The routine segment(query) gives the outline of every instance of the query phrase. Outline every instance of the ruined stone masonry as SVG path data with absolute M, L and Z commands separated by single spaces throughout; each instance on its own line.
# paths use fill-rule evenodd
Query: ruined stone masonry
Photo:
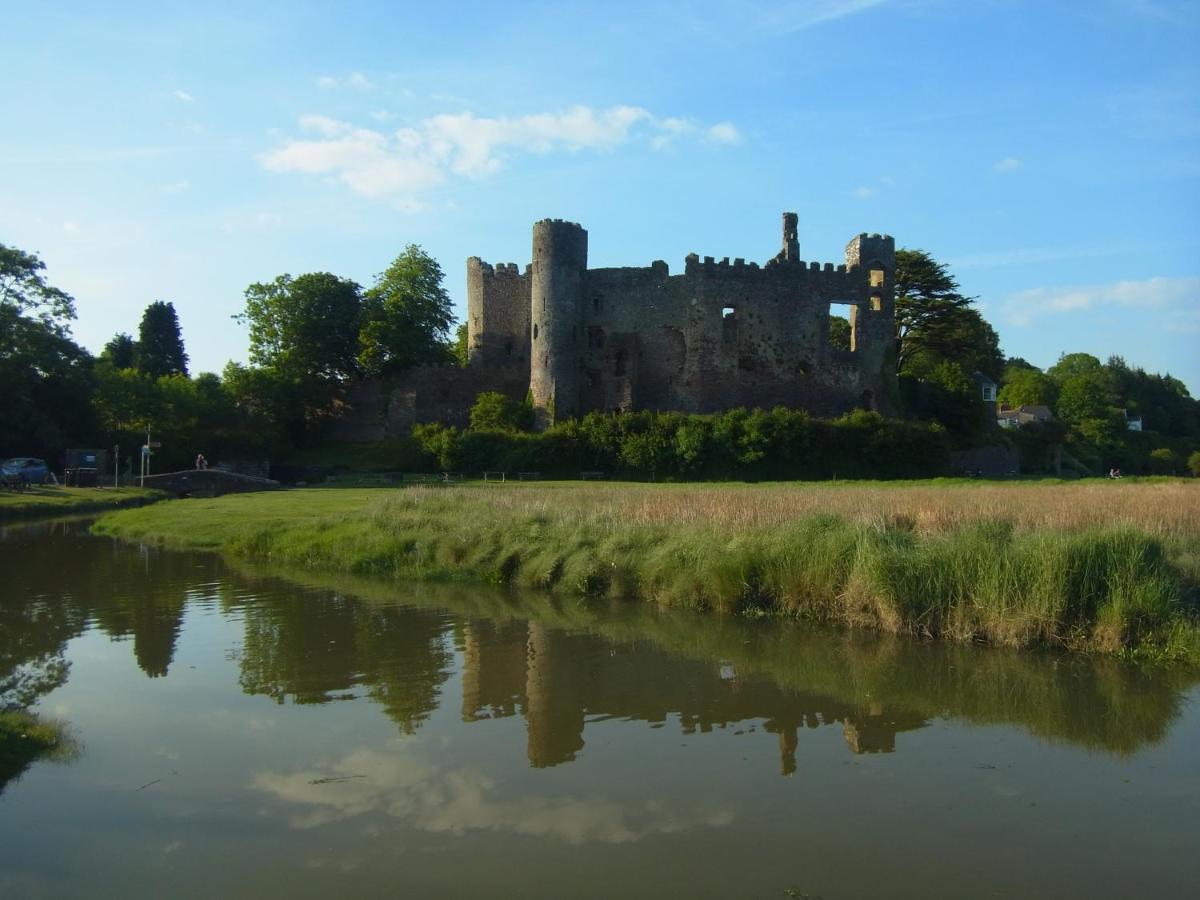
M 738 259 L 686 256 L 683 274 L 671 275 L 667 263 L 658 260 L 645 267 L 588 269 L 588 232 L 576 223 L 546 219 L 532 226 L 532 262 L 522 272 L 514 263 L 491 265 L 474 256 L 467 261 L 469 365 L 464 369 L 425 367 L 410 371 L 397 385 L 362 384 L 350 390 L 334 436 L 347 440 L 374 440 L 406 434 L 414 423 L 436 421 L 464 426 L 476 394 L 496 390 L 518 401 L 532 395 L 538 428 L 589 412 L 640 409 L 709 413 L 737 407 L 791 407 L 830 417 L 859 407 L 894 414 L 894 240 L 887 235 L 861 234 L 847 244 L 844 265 L 800 261 L 796 213 L 784 213 L 782 250 L 763 265 Z M 830 311 L 851 321 L 851 350 L 835 350 L 830 343 Z
M 666 262 L 656 261 L 646 268 L 587 268 L 587 232 L 576 223 L 545 219 L 533 225 L 532 263 L 520 272 L 514 264 L 489 265 L 475 256 L 467 260 L 469 369 L 498 376 L 509 384 L 527 382 L 540 427 L 595 410 L 654 409 L 706 413 L 737 407 L 789 406 L 829 416 L 862 406 L 890 414 L 895 370 L 893 355 L 894 241 L 890 236 L 861 234 L 847 244 L 844 265 L 800 261 L 796 213 L 783 214 L 783 249 L 764 265 L 688 255 L 682 274 L 671 276 Z M 829 341 L 831 307 L 846 306 L 851 325 L 851 350 L 835 350 Z

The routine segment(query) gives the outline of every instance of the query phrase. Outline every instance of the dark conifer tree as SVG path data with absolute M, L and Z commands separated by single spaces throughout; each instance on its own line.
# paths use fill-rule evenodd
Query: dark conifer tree
M 154 378 L 175 374 L 187 374 L 187 360 L 176 312 L 171 302 L 155 301 L 146 308 L 139 329 L 138 354 L 137 367 L 145 374 Z
M 115 369 L 126 369 L 135 367 L 137 358 L 137 346 L 131 335 L 121 331 L 106 343 L 101 354 L 101 359 L 106 359 Z

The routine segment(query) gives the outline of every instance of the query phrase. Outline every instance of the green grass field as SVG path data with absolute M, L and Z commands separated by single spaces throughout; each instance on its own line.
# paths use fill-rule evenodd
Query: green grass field
M 1053 646 L 1200 663 L 1200 631 L 1196 623 L 1200 578 L 1200 484 L 1178 480 L 995 484 L 955 482 L 721 485 L 662 485 L 566 482 L 357 489 L 309 489 L 176 502 L 105 515 L 96 530 L 123 537 L 208 549 L 313 570 L 399 578 L 488 581 L 579 595 L 635 598 L 671 606 L 745 615 L 801 617 L 875 629 L 1016 647 Z
M 162 498 L 161 492 L 133 487 L 102 488 L 67 487 L 56 485 L 30 486 L 26 491 L 0 491 L 0 520 L 36 515 L 70 514 L 145 503 Z

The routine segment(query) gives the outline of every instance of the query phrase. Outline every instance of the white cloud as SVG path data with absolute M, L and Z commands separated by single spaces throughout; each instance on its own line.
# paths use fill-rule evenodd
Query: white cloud
M 315 134 L 316 138 L 292 140 L 260 157 L 263 167 L 273 171 L 321 174 L 333 177 L 361 195 L 369 197 L 410 196 L 442 183 L 449 177 L 483 178 L 500 171 L 511 156 L 522 153 L 545 155 L 553 152 L 608 151 L 644 137 L 655 150 L 675 139 L 688 138 L 730 143 L 741 139 L 734 124 L 725 122 L 706 128 L 682 118 L 658 118 L 641 107 L 616 106 L 605 109 L 576 106 L 561 112 L 532 114 L 518 117 L 480 117 L 471 112 L 437 115 L 391 133 L 362 128 L 321 115 L 310 114 L 300 117 L 300 129 Z
M 877 193 L 877 189 L 867 186 L 859 186 L 854 189 L 853 194 L 857 199 L 864 200 L 874 197 Z
M 710 139 L 718 143 L 727 144 L 735 144 L 741 142 L 741 136 L 738 130 L 732 123 L 726 122 L 721 122 L 710 127 L 707 132 Z
M 172 92 L 172 96 L 184 102 L 190 103 L 195 102 L 195 98 L 188 93 L 179 89 L 177 89 Z
M 78 224 L 72 221 L 67 221 L 62 224 L 62 230 L 65 234 L 72 235 L 79 233 L 80 227 Z
M 613 844 L 630 843 L 651 835 L 680 833 L 703 827 L 726 827 L 734 820 L 732 811 L 701 806 L 673 811 L 653 799 L 626 806 L 608 797 L 544 796 L 502 791 L 501 785 L 476 769 L 441 770 L 429 762 L 406 754 L 385 754 L 362 748 L 326 769 L 286 774 L 269 772 L 257 775 L 252 786 L 270 796 L 300 809 L 289 821 L 292 828 L 305 829 L 369 814 L 384 813 L 426 832 L 460 835 L 473 831 L 496 831 L 553 839 L 572 845 L 596 842 Z
M 1009 156 L 998 161 L 992 166 L 994 172 L 1001 173 L 1007 173 L 1015 171 L 1021 167 L 1023 163 L 1020 159 Z
M 1037 319 L 1048 315 L 1085 312 L 1105 308 L 1168 309 L 1193 309 L 1200 305 L 1200 276 L 1186 277 L 1157 277 L 1139 281 L 1127 280 L 1108 284 L 1076 287 L 1040 287 L 1014 293 L 999 303 L 1000 314 L 1008 323 L 1019 326 L 1028 326 Z
M 337 79 L 330 76 L 322 76 L 317 78 L 315 83 L 319 88 L 326 89 L 331 89 L 337 87 L 338 83 Z
M 187 180 L 181 180 L 164 185 L 162 189 L 164 193 L 171 194 L 176 194 L 184 192 L 190 188 L 190 182 Z

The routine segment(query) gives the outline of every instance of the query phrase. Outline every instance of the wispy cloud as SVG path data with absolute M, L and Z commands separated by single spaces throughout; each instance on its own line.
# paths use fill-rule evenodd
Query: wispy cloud
M 178 194 L 190 189 L 190 182 L 187 180 L 180 180 L 175 182 L 169 183 L 163 186 L 163 192 L 169 194 Z
M 195 102 L 195 98 L 187 92 L 180 89 L 177 89 L 172 92 L 172 96 L 177 99 L 184 102 L 189 103 Z
M 864 12 L 894 1 L 892 0 L 793 0 L 793 2 L 771 4 L 769 8 L 762 11 L 759 16 L 761 24 L 781 32 L 793 32 Z
M 877 189 L 864 185 L 860 185 L 853 190 L 854 197 L 860 200 L 872 199 L 877 193 Z
M 374 90 L 376 86 L 367 76 L 360 72 L 353 72 L 345 76 L 337 76 L 323 75 L 314 80 L 316 84 L 320 89 L 332 89 L 342 87 L 349 87 L 359 90 L 367 91 Z
M 577 105 L 562 112 L 546 112 L 517 117 L 482 117 L 470 112 L 437 115 L 389 134 L 313 113 L 299 117 L 300 128 L 314 137 L 291 140 L 259 158 L 267 170 L 329 175 L 365 197 L 408 197 L 436 186 L 454 176 L 477 179 L 499 172 L 510 158 L 521 153 L 543 155 L 555 152 L 608 151 L 639 139 L 658 150 L 679 139 L 731 145 L 742 139 L 735 125 L 726 121 L 708 127 L 684 118 L 661 118 L 640 107 L 616 106 L 599 110 Z
M 1023 162 L 1018 158 L 1010 156 L 997 161 L 993 166 L 993 171 L 1001 174 L 1014 172 L 1023 166 Z
M 1001 317 L 1013 326 L 1029 326 L 1039 319 L 1057 314 L 1072 314 L 1095 311 L 1102 308 L 1152 309 L 1157 310 L 1169 309 L 1190 310 L 1200 306 L 1200 276 L 1184 277 L 1157 277 L 1144 280 L 1126 280 L 1107 284 L 1076 287 L 1041 287 L 1016 292 L 997 304 Z M 1173 319 L 1165 319 L 1163 327 L 1169 327 Z

